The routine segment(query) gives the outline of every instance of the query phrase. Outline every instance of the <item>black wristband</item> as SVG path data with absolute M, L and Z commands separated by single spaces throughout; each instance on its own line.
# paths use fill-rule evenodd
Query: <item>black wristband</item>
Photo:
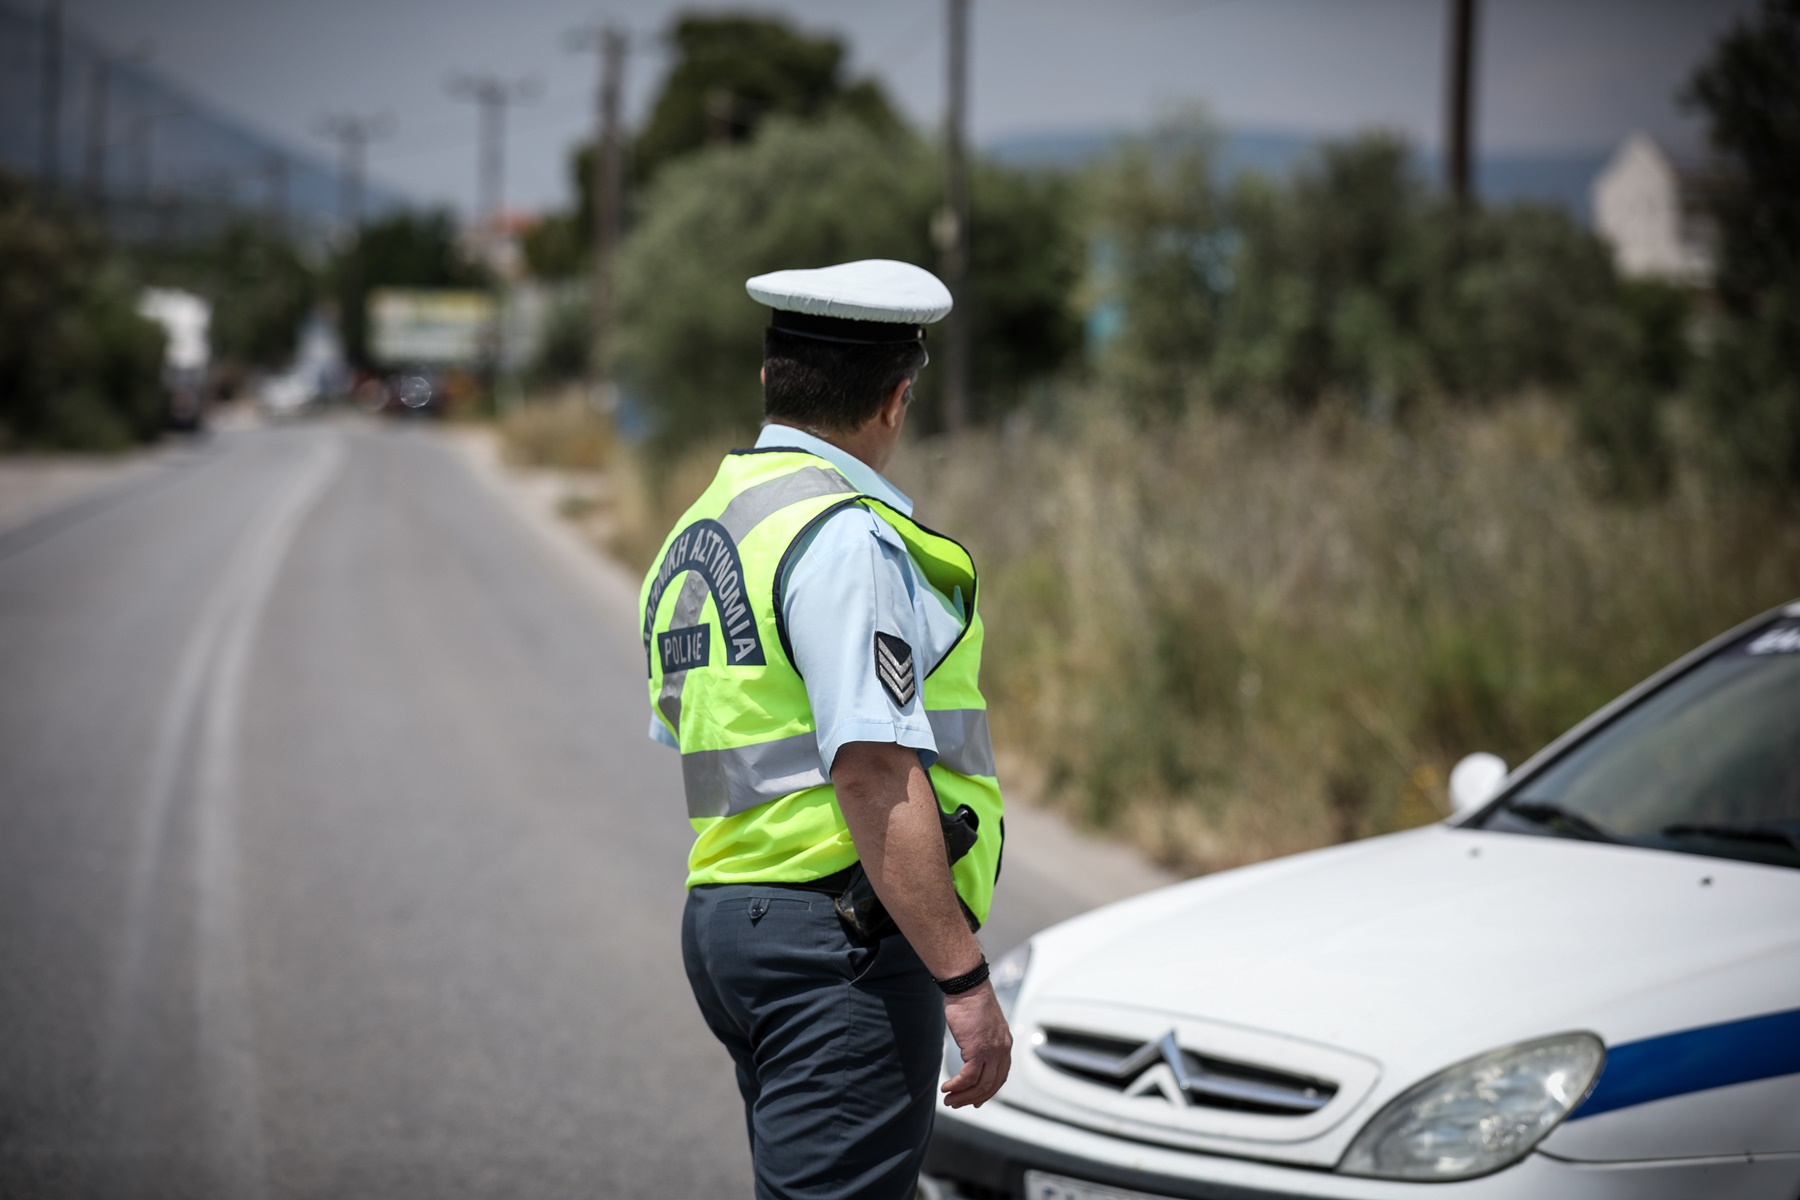
M 971 990 L 979 986 L 989 978 L 989 964 L 984 956 L 976 967 L 965 973 L 948 979 L 934 980 L 945 995 L 957 995 Z

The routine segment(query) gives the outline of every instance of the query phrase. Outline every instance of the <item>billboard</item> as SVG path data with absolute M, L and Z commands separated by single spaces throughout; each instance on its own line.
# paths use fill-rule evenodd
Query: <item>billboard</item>
M 380 365 L 473 366 L 492 356 L 496 311 L 494 299 L 486 292 L 466 290 L 381 288 L 371 292 L 368 303 L 370 352 Z

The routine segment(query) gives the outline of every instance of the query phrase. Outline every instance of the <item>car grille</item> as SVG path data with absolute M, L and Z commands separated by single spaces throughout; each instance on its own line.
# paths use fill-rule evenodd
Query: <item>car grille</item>
M 1336 1083 L 1198 1054 L 1176 1044 L 1174 1032 L 1146 1042 L 1046 1026 L 1034 1049 L 1038 1057 L 1053 1069 L 1129 1096 L 1157 1096 L 1185 1107 L 1197 1107 L 1278 1116 L 1305 1116 L 1324 1108 L 1338 1092 Z

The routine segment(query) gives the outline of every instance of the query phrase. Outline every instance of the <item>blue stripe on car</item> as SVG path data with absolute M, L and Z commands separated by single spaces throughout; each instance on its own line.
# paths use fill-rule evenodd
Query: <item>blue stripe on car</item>
M 1586 1101 L 1567 1119 L 1572 1121 L 1660 1099 L 1800 1072 L 1800 1008 L 1672 1033 L 1610 1048 L 1600 1079 Z

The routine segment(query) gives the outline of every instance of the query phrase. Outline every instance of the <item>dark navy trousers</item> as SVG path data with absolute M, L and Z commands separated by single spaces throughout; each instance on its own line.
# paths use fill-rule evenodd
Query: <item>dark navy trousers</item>
M 691 889 L 681 927 L 686 970 L 705 1021 L 731 1054 L 746 1111 L 758 1200 L 912 1200 L 935 1110 L 944 1034 L 943 996 L 905 938 L 897 934 L 868 949 L 850 943 L 827 894 L 771 885 L 708 885 Z

